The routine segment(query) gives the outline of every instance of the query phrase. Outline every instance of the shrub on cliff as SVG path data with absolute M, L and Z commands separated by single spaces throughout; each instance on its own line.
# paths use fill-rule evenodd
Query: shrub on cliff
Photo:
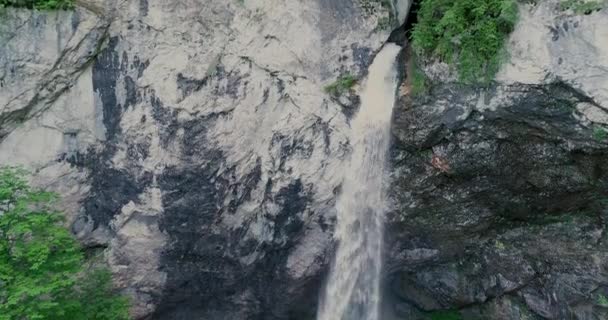
M 454 65 L 458 71 L 461 80 L 465 82 L 491 81 L 500 67 L 501 53 L 506 39 L 513 30 L 518 17 L 518 8 L 515 0 L 422 0 L 420 9 L 418 13 L 418 21 L 412 32 L 412 43 L 414 48 L 419 55 L 434 56 L 449 64 Z
M 71 9 L 74 7 L 74 0 L 0 0 L 0 8 L 5 7 L 14 7 L 34 9 L 44 10 Z
M 324 91 L 329 94 L 334 96 L 338 96 L 350 90 L 353 86 L 357 84 L 357 79 L 350 74 L 346 74 L 341 76 L 334 82 L 324 87 Z
M 458 311 L 452 310 L 438 310 L 440 311 L 435 311 L 430 313 L 429 316 L 429 320 L 462 320 L 462 317 Z
M 51 193 L 31 189 L 26 182 L 21 171 L 13 168 L 0 168 L 0 320 L 52 320 L 56 319 L 71 320 L 123 320 L 128 319 L 126 300 L 112 292 L 110 277 L 108 272 L 101 269 L 91 271 L 85 270 L 83 254 L 77 242 L 62 224 L 61 214 L 53 210 L 51 206 L 56 196 Z

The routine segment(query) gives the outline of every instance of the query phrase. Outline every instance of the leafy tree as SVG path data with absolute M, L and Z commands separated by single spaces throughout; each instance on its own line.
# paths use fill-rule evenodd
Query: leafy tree
M 128 299 L 112 294 L 113 291 L 111 279 L 111 273 L 106 269 L 97 268 L 88 271 L 86 280 L 82 280 L 77 284 L 74 297 L 80 300 L 80 307 L 77 312 L 71 315 L 68 319 L 79 320 L 128 320 Z
M 43 10 L 72 9 L 74 6 L 74 0 L 0 0 L 0 8 L 5 7 L 19 7 L 26 8 Z
M 87 272 L 83 270 L 83 254 L 77 242 L 62 223 L 62 215 L 51 208 L 56 194 L 31 189 L 24 178 L 24 171 L 13 168 L 0 168 L 0 320 L 37 320 L 54 319 L 77 320 L 91 319 L 108 320 L 119 320 L 128 319 L 127 314 L 128 305 L 125 299 L 112 293 L 110 274 L 106 271 Z
M 480 80 L 487 82 L 492 80 L 500 65 L 501 53 L 507 36 L 512 32 L 518 17 L 518 8 L 515 0 L 422 0 L 420 9 L 418 13 L 418 21 L 412 32 L 412 44 L 418 54 L 435 56 L 449 64 L 455 65 L 461 80 L 465 82 L 476 82 Z

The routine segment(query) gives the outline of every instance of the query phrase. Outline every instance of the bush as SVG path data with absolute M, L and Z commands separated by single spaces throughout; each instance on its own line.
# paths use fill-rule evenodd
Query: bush
M 608 130 L 598 126 L 597 126 L 593 128 L 593 136 L 597 141 L 602 142 L 608 139 Z
M 333 83 L 325 87 L 324 90 L 328 94 L 336 96 L 340 95 L 349 90 L 357 83 L 357 79 L 353 76 L 349 74 L 347 74 L 340 77 Z
M 600 293 L 597 297 L 597 304 L 603 307 L 608 307 L 608 298 L 604 295 Z
M 62 223 L 62 215 L 51 208 L 55 195 L 51 193 L 31 189 L 23 178 L 23 171 L 12 168 L 0 168 L 0 320 L 44 320 L 48 319 L 77 320 L 93 319 L 104 320 L 128 320 L 128 306 L 125 299 L 112 293 L 110 277 L 108 271 L 83 271 L 84 261 L 83 254 L 77 242 Z
M 435 56 L 448 63 L 455 66 L 462 82 L 492 81 L 500 65 L 501 54 L 506 38 L 513 30 L 518 17 L 518 8 L 515 0 L 422 0 L 418 15 L 418 21 L 412 32 L 412 44 L 418 55 Z
M 443 311 L 435 311 L 430 313 L 430 320 L 462 320 L 462 317 L 458 311 L 450 310 L 447 310 Z
M 125 320 L 129 319 L 128 314 L 129 301 L 124 297 L 118 296 L 113 293 L 111 274 L 107 269 L 100 268 L 89 270 L 86 274 L 86 279 L 82 279 L 76 286 L 75 291 L 77 296 L 80 296 L 81 307 L 77 309 L 77 313 L 72 315 L 69 319 L 80 320 Z
M 415 96 L 420 96 L 418 95 L 426 94 L 429 90 L 429 85 L 428 80 L 425 73 L 421 69 L 415 57 L 412 57 L 411 80 L 411 94 Z
M 74 0 L 0 0 L 0 7 L 14 7 L 34 9 L 44 10 L 71 9 L 74 7 Z

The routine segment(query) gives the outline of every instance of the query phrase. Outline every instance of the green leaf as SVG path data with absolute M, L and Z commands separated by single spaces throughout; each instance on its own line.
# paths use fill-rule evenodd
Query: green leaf
M 78 243 L 62 223 L 63 217 L 60 212 L 52 210 L 52 202 L 58 198 L 55 194 L 30 188 L 24 177 L 25 173 L 22 169 L 2 167 L 0 171 L 0 320 L 53 320 L 57 319 L 72 320 L 98 319 L 103 320 L 128 320 L 128 303 L 125 298 L 115 293 L 111 284 L 111 274 L 107 271 L 92 271 L 84 270 L 83 254 Z
M 412 44 L 415 51 L 419 56 L 429 56 L 437 58 L 453 66 L 458 72 L 461 81 L 471 83 L 491 81 L 498 70 L 502 49 L 509 33 L 513 31 L 518 15 L 518 8 L 515 0 L 422 0 L 420 9 L 418 13 L 418 21 L 412 32 Z
M 74 8 L 74 0 L 0 0 L 0 7 L 10 7 L 25 8 L 43 10 L 66 10 Z

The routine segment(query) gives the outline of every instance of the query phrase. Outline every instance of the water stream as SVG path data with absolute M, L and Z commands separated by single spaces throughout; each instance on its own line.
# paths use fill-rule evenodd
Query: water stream
M 341 193 L 337 202 L 337 224 L 335 234 L 338 244 L 335 260 L 330 273 L 325 293 L 322 298 L 317 316 L 318 320 L 379 320 L 380 286 L 380 276 L 382 265 L 383 219 L 386 205 L 384 181 L 386 161 L 390 140 L 390 125 L 397 83 L 397 73 L 394 64 L 401 47 L 389 43 L 378 53 L 369 69 L 369 73 L 361 95 L 361 108 L 351 123 L 352 135 L 352 153 L 349 166 L 346 170 Z

